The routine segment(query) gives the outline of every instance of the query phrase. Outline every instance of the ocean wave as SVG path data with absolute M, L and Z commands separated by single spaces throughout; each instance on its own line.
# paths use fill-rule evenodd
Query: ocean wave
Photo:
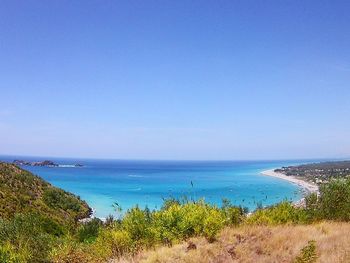
M 141 188 L 133 188 L 128 190 L 132 191 L 141 191 L 143 189 Z
M 145 176 L 140 175 L 136 175 L 130 174 L 132 175 L 128 175 L 128 177 L 137 178 L 141 178 Z

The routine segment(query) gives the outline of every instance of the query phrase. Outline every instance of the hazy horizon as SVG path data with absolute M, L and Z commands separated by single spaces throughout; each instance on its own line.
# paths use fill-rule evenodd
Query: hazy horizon
M 2 1 L 0 12 L 0 155 L 13 155 L 109 159 L 176 160 L 275 160 L 298 159 L 344 159 L 350 156 L 350 86 L 350 35 L 346 32 L 350 25 L 350 1 L 271 2 L 249 1 L 117 1 L 48 1 L 30 1 Z

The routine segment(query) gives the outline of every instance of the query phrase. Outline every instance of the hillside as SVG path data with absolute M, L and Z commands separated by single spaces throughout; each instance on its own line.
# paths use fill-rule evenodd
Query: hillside
M 28 171 L 24 170 L 13 164 L 0 162 L 0 218 L 6 219 L 11 218 L 18 213 L 38 213 L 43 216 L 53 219 L 57 222 L 64 223 L 71 221 L 75 221 L 81 218 L 88 217 L 91 212 L 86 202 L 82 201 L 79 197 L 55 187 L 50 184 L 39 177 L 34 175 Z
M 204 238 L 193 238 L 189 241 L 170 247 L 165 246 L 150 251 L 142 252 L 131 258 L 125 258 L 113 261 L 116 263 L 132 263 L 136 262 L 145 263 L 178 263 L 182 262 L 193 263 L 201 262 L 204 263 L 222 263 L 226 262 L 263 263 L 300 263 L 304 262 L 337 263 L 350 262 L 350 236 L 346 233 L 350 233 L 350 223 L 321 222 L 316 224 L 306 225 L 270 226 L 243 226 L 236 228 L 229 227 L 222 230 L 217 239 L 217 242 L 210 243 Z

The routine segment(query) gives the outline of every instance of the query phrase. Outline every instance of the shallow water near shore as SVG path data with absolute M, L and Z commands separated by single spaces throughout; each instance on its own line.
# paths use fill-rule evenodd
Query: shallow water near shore
M 66 165 L 77 163 L 84 165 L 83 167 L 41 167 L 23 166 L 23 168 L 35 173 L 56 186 L 80 196 L 95 210 L 95 216 L 102 218 L 114 213 L 112 205 L 116 201 L 124 211 L 137 204 L 141 207 L 147 206 L 151 209 L 156 209 L 161 207 L 164 198 L 174 197 L 179 198 L 185 196 L 190 199 L 197 199 L 202 198 L 213 204 L 221 205 L 222 199 L 226 198 L 236 205 L 241 205 L 254 210 L 260 202 L 263 206 L 270 205 L 285 200 L 296 201 L 302 198 L 305 190 L 294 184 L 277 178 L 261 175 L 260 171 L 283 166 L 312 162 L 318 160 L 280 161 L 157 161 L 70 159 L 21 157 L 10 157 L 2 156 L 1 160 L 11 162 L 15 159 L 36 160 L 50 159 L 59 164 Z

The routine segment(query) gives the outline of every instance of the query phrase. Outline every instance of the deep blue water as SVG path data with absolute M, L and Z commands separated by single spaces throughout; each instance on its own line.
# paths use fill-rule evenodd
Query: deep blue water
M 283 166 L 311 162 L 306 160 L 294 161 L 141 161 L 111 160 L 71 159 L 16 157 L 1 156 L 0 160 L 12 162 L 14 158 L 21 158 L 27 160 L 40 160 L 49 159 L 61 164 L 73 164 L 79 162 L 85 166 L 80 168 L 72 167 L 33 167 L 25 166 L 24 168 L 40 176 L 54 185 L 78 195 L 94 208 L 97 217 L 105 217 L 109 214 L 113 214 L 112 204 L 117 201 L 124 211 L 137 204 L 143 208 L 147 205 L 150 209 L 160 208 L 164 198 L 185 196 L 195 199 L 202 198 L 211 203 L 220 205 L 223 198 L 227 198 L 234 204 L 245 206 L 252 210 L 256 208 L 258 202 L 268 205 L 287 199 L 292 201 L 300 199 L 304 191 L 295 185 L 280 179 L 261 175 L 260 172 L 264 170 Z

